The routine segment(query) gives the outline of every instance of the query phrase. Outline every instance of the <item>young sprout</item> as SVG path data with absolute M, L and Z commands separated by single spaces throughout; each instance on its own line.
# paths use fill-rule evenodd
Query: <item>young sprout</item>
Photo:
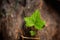
M 35 36 L 36 32 L 31 30 L 30 33 L 31 36 Z
M 26 23 L 26 25 L 25 23 L 26 27 L 33 27 L 33 25 L 35 29 L 39 30 L 43 29 L 44 25 L 45 25 L 45 21 L 41 19 L 40 11 L 37 9 L 37 11 L 36 9 L 34 13 L 33 11 L 33 14 L 29 17 L 25 17 L 24 19 Z M 30 31 L 32 37 L 32 35 L 35 35 L 35 32 L 34 31 Z

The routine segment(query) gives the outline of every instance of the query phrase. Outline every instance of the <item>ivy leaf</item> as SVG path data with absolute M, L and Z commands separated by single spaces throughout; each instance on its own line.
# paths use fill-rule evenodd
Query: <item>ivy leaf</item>
M 45 23 L 41 18 L 40 12 L 41 11 L 37 10 L 32 14 L 32 17 L 31 15 L 33 22 L 34 20 L 34 27 L 39 30 L 41 30 L 45 24 Z
M 35 24 L 36 20 L 38 20 L 40 17 L 40 12 L 41 11 L 37 10 L 34 12 L 33 13 L 31 16 L 31 18 Z
M 45 23 L 45 21 L 41 20 L 36 20 L 35 27 L 36 29 L 40 30 L 44 27 Z
M 41 18 L 40 12 L 41 11 L 37 10 L 34 12 L 33 13 L 30 17 L 25 17 L 24 19 L 26 23 L 26 26 L 29 27 L 35 26 L 34 27 L 39 30 L 42 29 L 45 24 L 45 20 L 44 22 Z
M 37 33 L 36 32 L 31 30 L 30 32 L 31 36 L 33 36 Z
M 31 19 L 30 17 L 25 17 L 24 19 L 26 23 L 26 24 L 27 27 L 31 27 L 35 24 L 34 23 Z

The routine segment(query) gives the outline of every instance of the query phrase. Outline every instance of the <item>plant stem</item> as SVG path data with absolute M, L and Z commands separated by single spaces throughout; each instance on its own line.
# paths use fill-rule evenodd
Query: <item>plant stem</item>
M 23 40 L 26 39 L 39 39 L 41 38 L 36 38 L 28 37 L 24 37 L 22 34 L 21 36 Z

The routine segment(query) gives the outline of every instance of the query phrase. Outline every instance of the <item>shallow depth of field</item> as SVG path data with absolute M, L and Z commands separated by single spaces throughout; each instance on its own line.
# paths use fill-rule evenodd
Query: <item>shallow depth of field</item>
M 58 0 L 0 0 L 0 40 L 60 40 L 60 1 Z

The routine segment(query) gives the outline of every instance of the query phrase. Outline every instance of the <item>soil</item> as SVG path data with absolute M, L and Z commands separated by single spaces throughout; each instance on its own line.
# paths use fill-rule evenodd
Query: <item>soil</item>
M 44 4 L 40 10 L 41 11 L 41 18 L 46 21 L 46 24 L 43 30 L 40 30 L 37 32 L 37 35 L 35 37 L 39 37 L 41 40 L 52 40 L 52 37 L 56 34 L 57 31 L 57 28 L 56 28 L 58 24 L 56 20 L 57 20 L 58 15 L 56 14 L 57 12 L 56 12 L 52 9 L 52 7 L 48 6 L 44 3 Z M 25 29 L 25 30 L 24 29 L 25 33 L 27 32 L 27 30 L 29 31 L 29 29 L 27 29 L 27 30 Z M 27 34 L 28 35 L 28 37 L 31 37 L 29 36 L 29 33 Z M 26 37 L 26 34 L 25 34 L 25 37 Z M 26 31 L 25 30 L 26 30 Z
M 35 37 L 39 37 L 40 38 L 40 40 L 59 40 L 60 39 L 60 34 L 59 33 L 60 33 L 60 31 L 59 31 L 60 27 L 59 27 L 60 26 L 59 24 L 60 24 L 60 21 L 59 21 L 60 20 L 59 17 L 60 17 L 58 14 L 58 12 L 52 8 L 51 5 L 46 4 L 45 1 L 38 0 L 36 1 L 36 0 L 30 0 L 28 1 L 28 0 L 25 0 L 25 1 L 24 0 L 18 0 L 18 3 L 15 0 L 9 0 L 7 1 L 7 0 L 4 1 L 4 0 L 3 1 L 1 0 L 2 1 L 0 6 L 0 15 L 1 17 L 0 17 L 0 27 L 1 29 L 0 29 L 0 32 L 1 34 L 0 34 L 1 36 L 0 37 L 2 37 L 3 39 L 0 38 L 1 40 L 23 40 L 21 37 L 22 34 L 24 37 L 28 36 L 29 37 L 30 36 L 29 33 L 26 32 L 29 31 L 30 29 L 26 29 L 25 25 L 24 25 L 24 18 L 25 16 L 30 16 L 32 14 L 32 12 L 34 12 L 34 10 L 36 10 L 36 9 L 40 9 L 40 12 L 41 12 L 41 18 L 46 21 L 46 24 L 45 27 L 42 30 L 40 30 L 37 32 L 37 35 Z M 18 5 L 15 5 L 15 1 Z M 24 39 L 24 40 L 29 40 L 29 39 Z M 25 35 L 23 35 L 25 33 Z M 37 4 L 36 3 L 37 3 Z M 31 39 L 30 40 L 31 40 Z M 33 39 L 32 40 L 33 40 Z

